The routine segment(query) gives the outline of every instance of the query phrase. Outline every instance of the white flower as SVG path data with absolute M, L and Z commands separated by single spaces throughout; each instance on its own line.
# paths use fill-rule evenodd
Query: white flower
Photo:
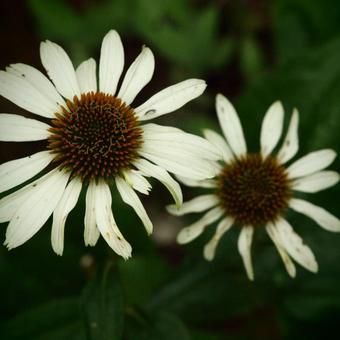
M 271 154 L 281 137 L 283 127 L 284 111 L 280 102 L 275 102 L 268 110 L 263 121 L 260 140 L 261 150 L 258 154 L 247 153 L 247 147 L 238 115 L 229 101 L 219 93 L 216 98 L 216 106 L 218 117 L 225 139 L 214 131 L 204 130 L 204 136 L 218 148 L 223 156 L 223 163 L 220 167 L 220 173 L 216 178 L 202 181 L 180 178 L 185 185 L 214 189 L 212 193 L 199 196 L 185 203 L 178 209 L 173 206 L 168 206 L 168 211 L 175 215 L 207 211 L 201 219 L 180 231 L 177 242 L 184 244 L 196 238 L 212 223 L 219 221 L 215 234 L 204 248 L 204 257 L 208 260 L 213 260 L 219 240 L 234 224 L 241 225 L 241 230 L 238 241 L 238 247 L 249 279 L 253 280 L 254 276 L 251 258 L 251 246 L 254 229 L 264 226 L 269 236 L 275 245 L 290 276 L 295 277 L 296 269 L 292 259 L 310 271 L 317 272 L 318 265 L 312 252 L 283 217 L 286 208 L 290 208 L 309 217 L 326 230 L 340 233 L 340 221 L 324 209 L 306 201 L 293 196 L 294 191 L 313 193 L 335 185 L 339 180 L 339 173 L 332 171 L 322 171 L 332 163 L 337 154 L 332 150 L 327 149 L 307 154 L 287 167 L 285 163 L 292 159 L 298 150 L 298 111 L 294 110 L 283 144 L 275 156 Z
M 118 92 L 117 87 L 124 65 L 124 49 L 118 33 L 112 29 L 103 39 L 99 65 L 99 81 L 97 85 L 96 62 L 92 59 L 82 62 L 75 71 L 68 56 L 61 47 L 50 41 L 42 42 L 40 49 L 41 61 L 52 82 L 35 68 L 24 64 L 13 64 L 0 73 L 0 94 L 20 107 L 50 120 L 48 124 L 37 120 L 6 113 L 0 114 L 0 141 L 27 141 L 48 140 L 48 148 L 44 151 L 0 165 L 0 192 L 4 192 L 29 180 L 42 172 L 49 164 L 53 167 L 51 171 L 0 200 L 0 222 L 9 222 L 6 234 L 5 245 L 10 249 L 21 245 L 34 235 L 53 213 L 53 222 L 51 240 L 54 251 L 59 255 L 63 254 L 65 221 L 70 211 L 75 207 L 82 188 L 86 187 L 86 204 L 84 238 L 86 245 L 95 246 L 100 233 L 112 249 L 124 258 L 131 257 L 131 247 L 120 232 L 115 222 L 111 207 L 111 195 L 109 184 L 115 183 L 123 201 L 132 207 L 141 219 L 148 233 L 152 232 L 153 226 L 135 190 L 147 195 L 152 187 L 145 177 L 153 177 L 164 183 L 179 207 L 182 203 L 182 193 L 179 185 L 167 171 L 197 180 L 215 176 L 216 168 L 213 161 L 219 158 L 217 150 L 204 139 L 184 132 L 178 129 L 143 122 L 173 111 L 202 94 L 206 87 L 204 80 L 190 79 L 164 89 L 136 108 L 130 106 L 138 93 L 151 80 L 154 70 L 154 55 L 146 46 L 128 69 Z

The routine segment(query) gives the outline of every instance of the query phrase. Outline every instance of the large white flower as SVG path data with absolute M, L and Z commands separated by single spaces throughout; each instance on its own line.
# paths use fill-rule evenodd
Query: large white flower
M 96 62 L 92 59 L 86 60 L 75 70 L 68 56 L 61 47 L 50 41 L 42 42 L 40 49 L 41 61 L 52 82 L 35 68 L 24 64 L 13 64 L 0 73 L 0 94 L 17 105 L 35 114 L 49 119 L 49 123 L 6 113 L 0 114 L 0 141 L 28 141 L 47 140 L 47 149 L 32 155 L 5 163 L 0 166 L 0 192 L 4 192 L 29 180 L 50 165 L 54 168 L 36 180 L 0 200 L 0 222 L 10 221 L 6 233 L 5 245 L 10 249 L 21 245 L 34 235 L 53 213 L 52 246 L 56 254 L 62 254 L 64 245 L 64 227 L 67 216 L 77 203 L 82 187 L 86 187 L 86 204 L 84 237 L 86 245 L 95 245 L 100 233 L 115 252 L 125 258 L 131 257 L 131 247 L 121 234 L 115 222 L 111 207 L 110 183 L 115 183 L 123 201 L 132 207 L 141 219 L 148 233 L 152 232 L 152 224 L 135 190 L 147 195 L 152 187 L 145 177 L 153 177 L 164 183 L 179 207 L 182 203 L 182 193 L 179 185 L 167 171 L 197 180 L 213 176 L 217 173 L 213 161 L 219 157 L 216 149 L 204 139 L 171 127 L 142 123 L 175 110 L 202 94 L 206 87 L 204 80 L 190 79 L 164 89 L 136 108 L 130 106 L 137 94 L 151 80 L 154 70 L 154 55 L 146 46 L 128 69 L 118 92 L 117 87 L 124 65 L 124 49 L 118 33 L 112 29 L 103 39 L 99 65 L 99 81 L 97 85 Z
M 216 178 L 202 181 L 180 178 L 188 186 L 212 188 L 213 192 L 199 196 L 185 203 L 178 209 L 174 206 L 169 206 L 168 210 L 175 215 L 207 211 L 201 219 L 180 231 L 177 242 L 184 244 L 196 239 L 211 223 L 219 221 L 215 234 L 204 248 L 204 257 L 208 260 L 213 260 L 219 240 L 234 224 L 241 225 L 241 230 L 238 241 L 238 249 L 243 261 L 249 279 L 253 280 L 254 276 L 251 258 L 251 247 L 254 230 L 263 225 L 276 247 L 290 276 L 295 277 L 296 270 L 291 258 L 310 271 L 317 272 L 318 266 L 312 251 L 295 232 L 291 226 L 282 216 L 288 207 L 309 217 L 326 230 L 340 233 L 340 221 L 324 209 L 302 199 L 294 198 L 293 191 L 314 193 L 334 185 L 339 181 L 339 173 L 332 171 L 322 171 L 335 160 L 336 154 L 333 150 L 327 149 L 310 153 L 288 166 L 284 165 L 298 152 L 298 111 L 294 110 L 283 144 L 275 156 L 271 154 L 282 136 L 284 113 L 281 102 L 276 102 L 268 109 L 262 124 L 260 141 L 261 149 L 260 153 L 254 154 L 248 153 L 246 144 L 239 118 L 233 106 L 222 94 L 216 96 L 216 108 L 218 117 L 225 139 L 214 131 L 204 130 L 205 137 L 220 150 L 223 156 L 219 174 Z

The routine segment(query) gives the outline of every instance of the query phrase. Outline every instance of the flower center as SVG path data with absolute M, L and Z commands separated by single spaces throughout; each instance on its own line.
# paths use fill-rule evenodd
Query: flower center
M 259 226 L 275 220 L 288 206 L 288 202 L 291 196 L 291 192 L 290 185 L 287 174 L 283 166 L 279 165 L 275 159 L 269 156 L 264 161 L 260 154 L 249 154 L 243 158 L 236 160 L 229 164 L 226 164 L 218 180 L 218 193 L 221 203 L 227 214 L 234 218 L 237 224 Z
M 100 177 L 106 179 L 113 177 L 123 170 L 131 167 L 131 163 L 138 158 L 138 150 L 142 143 L 142 130 L 139 125 L 133 109 L 114 96 L 98 92 L 96 93 L 91 92 L 86 94 L 82 94 L 80 100 L 76 95 L 72 102 L 67 100 L 67 107 L 63 107 L 61 113 L 56 113 L 56 119 L 52 120 L 51 134 L 48 140 L 49 147 L 56 155 L 55 160 L 63 167 L 71 171 L 73 176 L 78 176 L 85 180 Z

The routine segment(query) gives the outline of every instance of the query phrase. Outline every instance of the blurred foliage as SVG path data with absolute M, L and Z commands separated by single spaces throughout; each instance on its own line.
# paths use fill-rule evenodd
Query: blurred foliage
M 207 263 L 202 258 L 202 247 L 211 235 L 211 231 L 183 249 L 162 246 L 147 237 L 137 217 L 117 199 L 113 205 L 118 224 L 134 248 L 134 257 L 127 262 L 117 258 L 101 239 L 94 249 L 84 249 L 81 239 L 84 210 L 83 194 L 79 204 L 69 217 L 66 230 L 65 253 L 62 258 L 55 256 L 49 246 L 50 230 L 47 226 L 26 244 L 10 253 L 2 247 L 0 251 L 1 325 L 1 339 L 59 339 L 67 336 L 76 339 L 180 340 L 293 339 L 303 337 L 310 339 L 331 338 L 340 317 L 340 236 L 322 230 L 304 216 L 289 212 L 288 218 L 314 252 L 320 265 L 320 273 L 313 275 L 299 267 L 296 280 L 289 278 L 274 247 L 262 229 L 256 235 L 253 251 L 256 281 L 252 283 L 247 280 L 236 245 L 238 231 L 235 227 L 221 241 L 215 262 Z M 128 38 L 133 42 L 146 43 L 161 57 L 168 77 L 182 79 L 188 75 L 211 79 L 210 90 L 191 107 L 183 109 L 176 124 L 197 133 L 207 125 L 218 129 L 212 102 L 216 91 L 240 94 L 235 100 L 250 148 L 257 151 L 261 123 L 265 111 L 274 100 L 281 99 L 286 109 L 286 126 L 293 107 L 300 110 L 300 156 L 309 151 L 329 147 L 339 150 L 340 110 L 340 3 L 336 0 L 277 0 L 254 9 L 250 0 L 248 7 L 241 2 L 216 1 L 144 0 L 91 1 L 80 7 L 65 1 L 28 0 L 28 4 L 41 37 L 61 42 L 78 62 L 98 51 L 102 37 L 109 28 L 116 28 L 121 34 L 126 47 Z M 339 187 L 309 197 L 310 200 L 338 214 Z M 145 200 L 152 217 L 157 217 L 166 201 L 160 202 L 158 193 L 165 191 L 156 184 L 155 191 Z M 233 91 L 235 76 L 240 87 Z M 190 223 L 194 217 L 187 217 L 184 222 Z M 340 163 L 337 159 L 333 168 L 339 168 Z M 2 238 L 6 228 L 2 225 Z

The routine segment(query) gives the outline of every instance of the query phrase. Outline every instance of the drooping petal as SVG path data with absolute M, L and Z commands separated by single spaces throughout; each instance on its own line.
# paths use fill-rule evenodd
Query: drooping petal
M 117 188 L 120 194 L 123 201 L 134 209 L 136 213 L 142 221 L 145 228 L 148 234 L 151 234 L 153 230 L 153 225 L 146 212 L 139 198 L 135 192 L 131 187 L 129 184 L 127 184 L 125 180 L 117 176 L 115 179 Z
M 252 226 L 244 226 L 241 230 L 238 240 L 238 249 L 243 261 L 246 272 L 249 279 L 253 281 L 254 279 L 254 275 L 252 262 L 251 255 L 251 247 L 254 229 Z
M 60 200 L 53 213 L 53 219 L 51 235 L 51 241 L 52 247 L 56 254 L 61 256 L 63 254 L 64 244 L 64 231 L 66 220 L 68 215 L 75 206 L 78 200 L 81 191 L 82 185 L 81 180 L 75 177 L 67 186 Z
M 214 259 L 217 247 L 222 237 L 232 226 L 234 222 L 233 218 L 227 217 L 222 220 L 218 225 L 215 233 L 211 240 L 205 245 L 203 255 L 204 253 L 204 258 L 209 261 L 211 261 Z
M 181 206 L 183 199 L 182 191 L 178 183 L 170 176 L 166 170 L 143 159 L 141 159 L 133 163 L 142 173 L 148 176 L 154 177 L 158 180 L 168 189 L 172 196 L 175 202 L 176 206 Z
M 80 90 L 81 93 L 96 92 L 97 90 L 96 68 L 96 61 L 92 58 L 90 58 L 79 65 L 76 70 L 76 74 Z
M 124 101 L 127 105 L 131 104 L 137 95 L 151 79 L 153 75 L 155 64 L 154 56 L 151 50 L 147 47 L 143 46 L 141 53 L 139 55 L 129 68 L 125 76 L 117 97 Z
M 60 94 L 71 101 L 72 101 L 74 96 L 80 97 L 80 92 L 75 71 L 71 61 L 69 57 L 62 47 L 50 41 L 46 41 L 41 43 L 40 48 L 40 55 L 42 63 L 52 81 Z
M 100 91 L 109 94 L 114 95 L 116 92 L 117 86 L 124 67 L 124 50 L 122 42 L 120 37 L 118 33 L 114 30 L 110 30 L 105 36 L 102 43 L 101 48 L 99 70 L 99 87 Z
M 29 198 L 22 203 L 15 212 L 10 222 L 6 231 L 6 238 L 5 245 L 10 249 L 20 246 L 38 232 L 52 214 L 58 203 L 65 189 L 70 173 L 66 173 L 59 169 L 54 169 L 44 179 L 38 183 L 36 181 L 36 186 L 30 191 Z
M 215 206 L 219 203 L 219 200 L 217 196 L 213 194 L 208 194 L 206 195 L 201 195 L 194 198 L 189 201 L 183 203 L 181 207 L 179 208 L 178 208 L 174 205 L 168 205 L 167 208 L 168 212 L 176 216 L 181 216 L 185 214 L 205 211 Z
M 268 223 L 266 226 L 266 231 L 276 247 L 282 260 L 289 275 L 294 278 L 296 275 L 296 270 L 295 266 L 293 262 L 287 253 L 282 243 L 280 236 L 277 231 L 275 227 L 272 223 Z
M 157 145 L 148 144 L 144 143 L 141 148 L 139 154 L 143 157 L 173 173 L 179 175 L 197 180 L 215 177 L 219 171 L 217 164 L 200 158 L 187 152 L 183 152 L 179 154 L 171 148 L 157 147 Z
M 201 137 L 185 132 L 177 128 L 167 126 L 163 126 L 155 124 L 147 124 L 142 126 L 143 132 L 144 148 L 148 149 L 149 148 L 160 147 L 179 154 L 187 153 L 191 156 L 197 156 L 203 159 L 213 160 L 217 160 L 221 159 L 221 155 L 218 148 L 217 148 L 205 139 Z
M 213 145 L 217 148 L 218 148 L 222 156 L 223 160 L 227 163 L 234 159 L 234 156 L 232 152 L 223 137 L 219 134 L 212 130 L 208 129 L 204 129 L 203 132 L 205 138 Z
M 287 168 L 287 171 L 290 179 L 292 179 L 308 175 L 324 169 L 330 165 L 334 160 L 336 156 L 336 151 L 329 149 L 325 149 L 318 151 L 312 152 L 301 158 L 296 161 Z
M 54 157 L 49 151 L 42 151 L 27 157 L 22 158 L 7 162 L 0 165 L 0 192 L 8 190 L 26 181 L 33 177 L 41 171 L 51 162 Z
M 41 116 L 49 118 L 53 118 L 56 111 L 60 110 L 55 103 L 49 100 L 49 98 L 42 94 L 40 91 L 24 78 L 16 75 L 11 72 L 0 71 L 0 95 L 1 95 L 15 104 L 20 107 L 26 110 Z
M 261 153 L 264 159 L 271 153 L 276 146 L 282 134 L 284 114 L 284 110 L 281 102 L 277 101 L 272 104 L 269 108 L 263 120 L 261 131 L 260 141 L 261 147 Z
M 47 124 L 34 119 L 26 118 L 25 117 L 13 114 L 0 114 L 0 141 L 11 141 L 15 142 L 28 141 L 32 141 L 43 140 L 48 138 L 50 134 L 48 130 L 51 127 Z
M 288 253 L 295 261 L 308 270 L 315 273 L 318 271 L 318 265 L 316 261 L 313 253 L 310 248 L 303 243 L 303 241 L 299 235 L 297 235 L 289 223 L 285 220 L 281 218 L 274 224 L 276 230 L 279 235 L 283 245 L 285 249 Z
M 133 189 L 142 193 L 146 195 L 148 195 L 152 187 L 148 180 L 143 176 L 141 172 L 133 169 L 129 170 L 127 170 L 123 172 L 124 178 L 127 183 L 132 186 Z
M 292 183 L 292 189 L 295 190 L 304 192 L 313 193 L 320 191 L 333 186 L 338 183 L 339 179 L 339 174 L 334 171 L 321 171 L 310 175 L 295 179 Z
M 121 256 L 125 259 L 131 258 L 131 253 L 132 249 L 130 244 L 126 241 L 118 228 L 116 223 L 114 219 L 111 207 L 112 199 L 111 193 L 108 185 L 104 181 L 100 181 L 95 187 L 95 208 L 96 222 L 99 230 L 102 236 L 108 244 L 117 254 Z
M 6 68 L 7 72 L 13 73 L 20 77 L 24 78 L 27 81 L 54 104 L 55 104 L 55 112 L 59 112 L 61 106 L 66 106 L 64 99 L 60 95 L 50 80 L 41 72 L 32 66 L 20 63 L 15 64 L 11 64 L 10 67 Z
M 95 246 L 97 242 L 100 235 L 99 229 L 97 227 L 95 205 L 96 207 L 95 194 L 95 189 L 96 185 L 95 180 L 90 180 L 86 193 L 86 205 L 84 223 L 85 228 L 84 229 L 84 240 L 85 246 Z
M 198 79 L 189 79 L 168 87 L 157 93 L 148 100 L 143 104 L 139 106 L 134 110 L 136 114 L 140 120 L 146 120 L 153 119 L 160 116 L 174 111 L 178 109 L 184 105 L 188 102 L 201 95 L 204 91 L 206 87 L 205 81 Z
M 237 113 L 235 109 L 229 101 L 221 94 L 216 95 L 216 109 L 220 125 L 228 143 L 233 152 L 237 157 L 244 156 L 247 152 L 246 142 L 244 136 L 243 131 L 240 120 Z
M 185 244 L 190 242 L 196 238 L 201 235 L 205 228 L 207 226 L 215 222 L 216 221 L 223 215 L 224 211 L 219 207 L 215 207 L 215 208 L 207 212 L 202 218 L 191 225 L 182 229 L 179 233 L 177 237 L 177 242 L 180 244 Z
M 212 179 L 198 180 L 194 180 L 190 178 L 185 177 L 178 175 L 176 175 L 176 178 L 182 183 L 187 186 L 191 187 L 210 188 L 215 188 L 217 187 L 217 183 L 216 180 Z
M 333 232 L 340 232 L 340 220 L 336 217 L 324 209 L 311 203 L 304 200 L 294 198 L 289 202 L 289 206 L 296 211 L 301 213 L 312 219 L 320 226 L 326 230 Z
M 299 115 L 298 110 L 294 109 L 293 112 L 289 125 L 287 134 L 284 141 L 282 146 L 277 155 L 277 160 L 278 158 L 279 163 L 283 164 L 287 162 L 295 156 L 298 151 L 299 145 L 298 137 L 298 133 Z

